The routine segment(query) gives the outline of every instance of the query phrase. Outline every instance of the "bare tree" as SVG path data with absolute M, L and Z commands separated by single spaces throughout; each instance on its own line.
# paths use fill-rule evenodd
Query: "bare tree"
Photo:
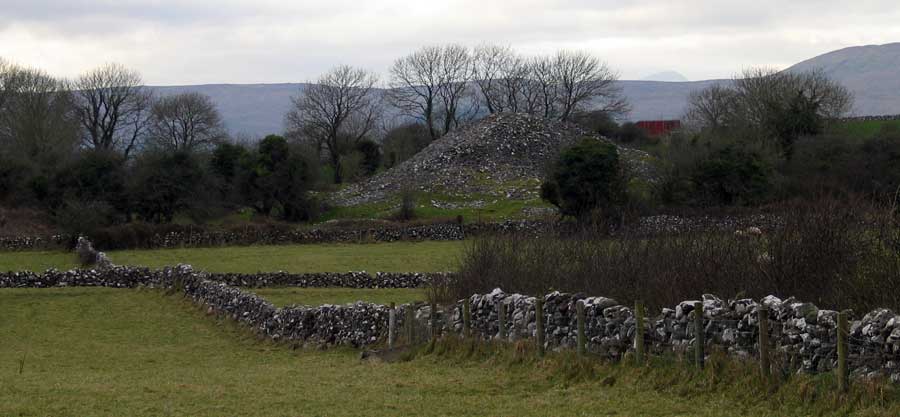
M 50 168 L 70 155 L 76 146 L 78 126 L 74 111 L 72 94 L 65 82 L 54 78 L 42 71 L 7 64 L 5 69 L 0 70 L 1 85 L 3 104 L 0 108 L 0 150 L 9 155 L 15 155 L 21 160 L 30 162 L 40 167 Z
M 851 110 L 853 101 L 852 94 L 843 86 L 827 77 L 825 73 L 819 70 L 804 72 L 792 72 L 758 68 L 747 70 L 733 82 L 740 108 L 739 115 L 748 128 L 747 132 L 754 136 L 777 141 L 785 157 L 789 159 L 793 156 L 793 144 L 801 136 L 818 134 L 828 121 L 843 115 Z
M 486 45 L 476 48 L 474 55 L 474 78 L 481 97 L 489 112 L 521 112 L 569 121 L 576 113 L 597 109 L 614 117 L 628 112 L 629 107 L 618 82 L 618 75 L 597 57 L 586 52 L 561 50 L 552 55 L 537 56 L 526 59 L 515 53 L 511 48 L 493 45 Z
M 729 134 L 747 139 L 772 142 L 780 147 L 785 157 L 791 158 L 794 141 L 801 136 L 818 134 L 829 121 L 840 117 L 852 110 L 853 96 L 845 87 L 827 77 L 824 72 L 817 70 L 806 72 L 791 72 L 765 68 L 750 68 L 735 78 L 730 85 L 716 85 L 692 94 L 690 98 L 686 118 L 701 128 L 720 131 L 726 126 Z
M 529 74 L 532 80 L 529 88 L 533 90 L 533 96 L 535 102 L 531 113 L 540 115 L 545 118 L 549 118 L 558 117 L 559 81 L 557 78 L 558 73 L 554 68 L 554 63 L 550 56 L 541 56 L 532 58 L 529 64 Z
M 191 92 L 161 97 L 153 103 L 151 114 L 151 122 L 149 130 L 149 139 L 154 146 L 171 152 L 182 151 L 190 152 L 205 148 L 226 137 L 225 129 L 220 115 L 213 100 L 209 96 L 195 92 Z
M 552 60 L 554 76 L 560 90 L 558 94 L 559 116 L 560 120 L 568 120 L 578 111 L 589 105 L 594 105 L 595 109 L 613 115 L 620 115 L 626 113 L 629 109 L 627 102 L 622 94 L 621 88 L 618 84 L 618 75 L 597 57 L 582 51 L 571 51 L 563 50 L 556 53 Z
M 476 48 L 473 54 L 473 60 L 474 82 L 489 113 L 510 112 L 532 112 L 534 108 L 534 94 L 529 94 L 536 90 L 528 88 L 531 84 L 528 61 L 514 51 L 511 47 L 486 44 Z
M 468 49 L 459 45 L 447 45 L 442 48 L 440 71 L 440 82 L 438 92 L 441 104 L 443 127 L 441 136 L 458 127 L 460 123 L 469 113 L 470 108 L 466 109 L 462 107 L 469 91 L 468 87 L 473 75 L 473 68 L 471 56 Z
M 0 56 L 0 113 L 4 110 L 7 99 L 15 88 L 15 81 L 17 70 L 18 69 Z
M 322 76 L 314 83 L 310 83 L 300 91 L 299 96 L 292 98 L 293 107 L 285 117 L 287 130 L 298 134 L 326 151 L 334 172 L 334 183 L 342 183 L 341 166 L 341 158 L 348 146 L 356 143 L 371 133 L 374 129 L 380 113 L 380 98 L 373 89 L 378 76 L 363 69 L 343 65 L 332 69 Z
M 688 107 L 684 118 L 687 123 L 695 128 L 717 131 L 727 126 L 730 120 L 733 120 L 737 105 L 737 94 L 733 89 L 721 84 L 714 84 L 701 90 L 691 92 L 688 98 Z
M 432 138 L 436 139 L 459 125 L 462 118 L 470 112 L 462 108 L 473 73 L 471 56 L 467 48 L 457 45 L 424 47 L 411 54 L 396 60 L 390 71 L 391 80 L 390 101 L 403 115 L 414 118 L 425 124 Z
M 96 149 L 113 150 L 119 151 L 127 158 L 135 148 L 148 123 L 149 109 L 152 102 L 150 92 L 143 86 L 140 74 L 119 64 L 108 64 L 83 74 L 76 79 L 73 86 L 76 98 L 76 105 L 80 121 L 85 133 L 83 141 L 85 146 Z
M 506 71 L 509 67 L 509 62 L 515 58 L 515 54 L 511 47 L 486 44 L 476 47 L 473 54 L 474 83 L 477 87 L 489 113 L 498 113 L 506 110 L 506 94 L 504 81 L 507 77 Z

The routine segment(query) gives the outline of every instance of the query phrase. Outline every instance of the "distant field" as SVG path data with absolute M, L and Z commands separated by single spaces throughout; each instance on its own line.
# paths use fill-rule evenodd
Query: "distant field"
M 421 415 L 504 415 L 527 416 L 564 415 L 691 415 L 708 416 L 741 415 L 746 409 L 733 407 L 717 396 L 704 397 L 702 401 L 672 394 L 654 392 L 624 383 L 603 387 L 602 376 L 581 382 L 562 379 L 542 367 L 493 365 L 479 360 L 452 360 L 431 356 L 398 363 L 360 362 L 358 351 L 344 349 L 291 351 L 287 347 L 258 342 L 237 326 L 208 317 L 179 297 L 166 297 L 157 292 L 93 288 L 0 290 L 0 302 L 5 312 L 0 323 L 0 415 L 61 415 L 84 416 L 106 415 L 253 416 L 286 415 L 372 416 Z
M 251 273 L 263 271 L 312 272 L 341 272 L 365 270 L 371 272 L 438 272 L 455 270 L 464 245 L 461 241 L 425 241 L 364 244 L 325 244 L 174 249 L 114 251 L 108 254 L 115 264 L 159 267 L 185 263 L 190 264 L 196 268 L 213 272 Z M 76 267 L 73 253 L 36 251 L 32 252 L 0 252 L 0 270 L 25 270 L 42 271 L 48 268 L 67 269 Z
M 838 123 L 830 127 L 829 132 L 834 134 L 843 135 L 862 140 L 874 138 L 883 129 L 888 129 L 892 128 L 900 130 L 900 120 L 881 121 L 875 120 L 868 121 L 864 120 L 853 120 Z
M 315 306 L 326 304 L 343 304 L 361 301 L 386 305 L 392 302 L 399 304 L 425 300 L 424 290 L 418 289 L 364 289 L 342 288 L 299 288 L 285 287 L 283 288 L 256 288 L 248 290 L 266 299 L 280 307 L 295 304 Z

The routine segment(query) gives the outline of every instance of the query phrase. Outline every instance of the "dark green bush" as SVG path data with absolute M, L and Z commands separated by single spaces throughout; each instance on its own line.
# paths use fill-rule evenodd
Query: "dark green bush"
M 631 122 L 626 122 L 620 127 L 617 138 L 620 142 L 627 143 L 632 143 L 643 144 L 649 142 L 649 137 L 646 131 L 642 128 Z
M 745 205 L 763 202 L 772 191 L 772 182 L 773 168 L 758 152 L 734 146 L 728 146 L 710 154 L 708 158 L 699 161 L 691 177 L 697 196 L 702 203 L 709 205 Z
M 195 155 L 185 152 L 177 152 L 172 154 L 162 153 L 146 154 L 136 161 L 135 172 L 130 189 L 131 202 L 134 211 L 145 221 L 157 223 L 170 223 L 177 213 L 197 205 L 205 206 L 204 196 L 210 191 L 206 184 L 207 176 Z
M 410 158 L 431 143 L 431 136 L 426 126 L 418 123 L 410 123 L 389 130 L 385 135 L 382 146 L 385 160 L 385 166 L 389 168 L 401 163 Z
M 361 167 L 364 175 L 366 176 L 370 176 L 376 173 L 382 162 L 382 153 L 379 145 L 371 140 L 365 139 L 358 142 L 354 149 L 362 155 Z
M 608 112 L 601 110 L 593 110 L 595 111 L 579 112 L 573 117 L 572 121 L 592 133 L 598 134 L 607 138 L 617 138 L 620 133 L 620 128 L 618 124 Z
M 96 231 L 110 225 L 114 222 L 115 214 L 115 209 L 106 202 L 96 201 L 68 200 L 61 205 L 56 211 L 54 219 L 57 225 L 65 232 L 74 237 L 79 235 L 90 236 Z
M 608 214 L 616 213 L 626 202 L 626 180 L 623 168 L 620 164 L 616 146 L 610 143 L 594 139 L 584 139 L 577 144 L 562 150 L 547 179 L 541 186 L 541 194 L 543 199 L 558 207 L 563 215 L 584 219 L 596 209 Z
M 408 221 L 415 219 L 417 217 L 416 212 L 416 194 L 414 189 L 408 187 L 401 190 L 400 197 L 401 198 L 400 207 L 396 216 L 395 216 L 397 220 Z

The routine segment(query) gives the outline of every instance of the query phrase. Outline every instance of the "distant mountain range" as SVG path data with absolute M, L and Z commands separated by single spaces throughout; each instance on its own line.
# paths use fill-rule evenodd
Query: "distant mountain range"
M 804 71 L 818 68 L 824 70 L 831 78 L 840 82 L 855 94 L 854 114 L 859 115 L 871 115 L 900 114 L 900 43 L 849 47 L 824 54 L 799 63 L 787 69 L 789 71 Z
M 686 77 L 679 73 L 675 71 L 670 70 L 656 73 L 649 75 L 641 79 L 643 81 L 653 81 L 676 82 L 685 82 L 689 81 Z
M 851 90 L 855 96 L 854 115 L 900 114 L 900 43 L 852 47 L 827 53 L 799 63 L 786 70 L 793 71 L 803 71 L 818 67 Z M 152 87 L 157 93 L 163 95 L 188 91 L 207 94 L 217 103 L 227 127 L 232 134 L 242 134 L 257 137 L 284 131 L 283 119 L 291 104 L 290 97 L 296 96 L 305 84 L 299 83 L 277 84 L 228 84 Z M 627 118 L 631 120 L 664 119 L 678 118 L 684 114 L 687 97 L 691 92 L 727 80 L 678 81 L 685 78 L 673 70 L 648 76 L 649 80 L 623 80 L 619 82 L 633 109 Z

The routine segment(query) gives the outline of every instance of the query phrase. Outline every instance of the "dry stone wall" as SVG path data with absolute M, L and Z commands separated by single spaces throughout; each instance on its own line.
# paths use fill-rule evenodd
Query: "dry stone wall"
M 225 246 L 332 243 L 351 243 L 410 241 L 452 241 L 490 234 L 519 233 L 539 235 L 555 228 L 554 223 L 543 220 L 509 220 L 501 222 L 481 222 L 460 224 L 455 222 L 402 227 L 392 226 L 363 228 L 351 230 L 274 228 L 260 229 L 249 228 L 226 231 L 189 228 L 153 235 L 144 243 L 138 246 L 134 243 L 120 242 L 114 244 L 117 249 L 149 248 L 214 247 Z M 666 215 L 644 217 L 627 229 L 627 233 L 642 236 L 715 230 L 734 231 L 752 226 L 767 229 L 778 227 L 780 222 L 774 216 L 761 215 L 734 217 L 712 217 L 704 216 L 686 217 Z M 0 251 L 15 251 L 45 249 L 57 249 L 66 246 L 72 239 L 64 234 L 48 237 L 0 237 Z M 109 246 L 111 243 L 96 240 L 97 247 Z
M 415 288 L 423 286 L 435 279 L 446 277 L 449 273 L 392 273 L 378 272 L 373 275 L 364 272 L 291 274 L 283 272 L 244 274 L 203 273 L 203 277 L 208 280 L 238 287 L 270 287 L 275 286 L 308 287 L 377 288 Z M 167 279 L 170 269 L 155 270 L 147 268 L 123 266 L 116 266 L 105 269 L 82 269 L 63 271 L 51 269 L 41 273 L 27 272 L 0 272 L 0 288 L 32 287 L 91 286 L 130 288 L 141 286 L 158 286 Z
M 302 244 L 329 243 L 417 241 L 425 240 L 438 241 L 450 241 L 459 240 L 485 233 L 506 232 L 538 232 L 544 230 L 549 225 L 540 221 L 511 221 L 484 223 L 460 224 L 455 222 L 410 226 L 398 226 L 372 227 L 349 230 L 319 229 L 303 230 L 292 228 L 269 228 L 261 230 L 254 228 L 223 230 L 208 230 L 201 228 L 185 228 L 180 230 L 154 234 L 139 246 L 143 249 L 193 247 L 207 247 L 253 245 Z M 0 251 L 14 251 L 63 248 L 73 239 L 69 236 L 58 235 L 50 237 L 25 236 L 21 237 L 0 237 Z M 139 248 L 128 242 L 118 242 L 114 244 L 116 249 L 128 249 Z M 103 243 L 102 239 L 95 239 L 95 243 Z
M 230 317 L 246 325 L 262 336 L 295 344 L 367 346 L 386 340 L 389 310 L 388 306 L 359 302 L 345 305 L 301 306 L 277 307 L 251 292 L 213 279 L 215 275 L 194 271 L 188 265 L 158 270 L 118 267 L 103 271 L 79 271 L 0 274 L 0 287 L 102 286 L 117 287 L 147 286 L 179 289 L 189 298 L 212 313 Z M 836 366 L 836 312 L 791 298 L 782 300 L 771 295 L 759 301 L 749 299 L 723 300 L 712 295 L 705 295 L 699 300 L 703 305 L 703 329 L 708 351 L 718 349 L 738 358 L 753 358 L 759 351 L 757 306 L 768 306 L 771 348 L 783 372 L 827 372 Z M 584 302 L 588 351 L 616 361 L 633 349 L 637 329 L 633 310 L 609 298 L 556 292 L 545 295 L 542 312 L 535 312 L 535 297 L 505 293 L 498 289 L 490 293 L 473 295 L 466 301 L 470 304 L 472 336 L 484 339 L 494 339 L 500 335 L 498 311 L 500 302 L 507 305 L 503 335 L 510 340 L 536 337 L 536 314 L 544 315 L 546 347 L 550 349 L 574 348 L 577 338 L 576 302 Z M 849 332 L 849 363 L 852 374 L 860 377 L 887 376 L 893 381 L 900 382 L 900 315 L 886 309 L 879 309 L 851 322 Z M 688 300 L 649 316 L 643 330 L 647 350 L 652 353 L 683 353 L 695 342 L 694 300 Z M 460 334 L 463 326 L 461 302 L 432 312 L 428 306 L 407 304 L 398 306 L 397 327 L 403 328 L 407 310 L 413 309 L 417 328 L 426 328 L 433 314 L 437 314 L 438 330 L 445 335 Z

